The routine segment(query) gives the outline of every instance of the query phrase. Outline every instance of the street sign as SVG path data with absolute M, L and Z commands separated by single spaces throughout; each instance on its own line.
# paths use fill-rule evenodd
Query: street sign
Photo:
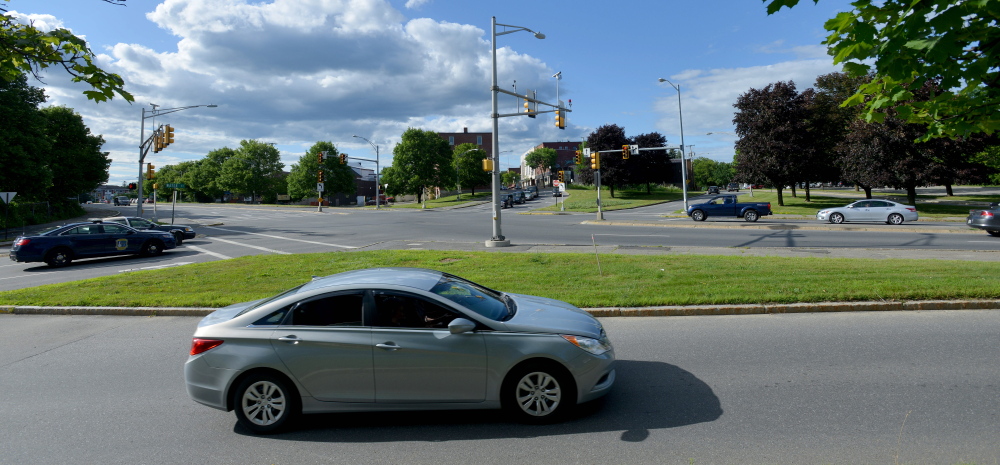
M 166 183 L 166 188 L 184 189 L 186 188 L 186 184 L 180 183 Z
M 324 184 L 326 183 L 317 183 L 317 191 L 322 192 L 326 189 L 323 188 L 325 187 Z
M 555 179 L 557 180 L 552 180 L 552 183 L 553 187 L 557 187 L 561 184 L 559 180 Z
M 0 192 L 0 198 L 5 202 L 3 203 L 9 204 L 11 200 L 15 197 L 17 192 Z

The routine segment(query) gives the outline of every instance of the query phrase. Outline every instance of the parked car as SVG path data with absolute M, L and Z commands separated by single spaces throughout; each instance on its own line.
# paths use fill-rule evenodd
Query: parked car
M 547 298 L 501 292 L 441 271 L 413 268 L 380 268 L 349 271 L 313 280 L 270 298 L 234 305 L 214 311 L 199 322 L 184 369 L 187 392 L 194 401 L 224 411 L 234 410 L 239 424 L 256 434 L 275 433 L 291 425 L 300 414 L 346 411 L 381 411 L 455 409 L 503 409 L 524 422 L 541 423 L 560 419 L 578 404 L 607 395 L 615 381 L 615 359 L 613 347 L 599 320 L 571 304 Z
M 538 198 L 538 190 L 536 186 L 530 186 L 526 188 L 525 187 L 524 192 L 527 200 L 532 200 Z
M 735 182 L 734 182 L 727 184 L 727 192 L 739 192 L 740 188 L 739 184 Z
M 106 223 L 110 222 L 122 224 L 140 230 L 156 230 L 170 232 L 174 237 L 177 246 L 181 245 L 185 239 L 192 239 L 196 237 L 196 233 L 192 227 L 181 225 L 171 225 L 159 224 L 143 218 L 137 217 L 127 217 L 122 216 L 118 217 L 110 217 L 99 220 Z
M 718 186 L 709 186 L 707 192 L 707 194 L 719 194 L 720 192 L 720 190 Z
M 524 192 L 520 190 L 514 190 L 516 191 L 511 191 L 513 198 L 514 203 L 521 204 L 525 203 L 526 202 L 526 198 Z
M 512 208 L 514 205 L 514 199 L 513 194 L 508 191 L 504 191 L 499 193 L 499 198 L 501 209 L 506 208 Z
M 75 259 L 130 254 L 153 256 L 159 255 L 165 250 L 175 248 L 176 244 L 173 235 L 165 231 L 147 230 L 137 230 L 121 224 L 94 221 L 90 222 L 73 223 L 53 228 L 34 236 L 20 236 L 15 239 L 9 254 L 11 260 L 17 262 L 44 262 L 53 267 L 65 266 Z
M 915 207 L 887 200 L 860 200 L 841 207 L 826 209 L 818 211 L 816 216 L 817 220 L 838 224 L 845 222 L 864 221 L 871 221 L 884 222 L 895 225 L 901 224 L 905 221 L 918 221 L 918 214 Z
M 130 199 L 126 196 L 116 196 L 118 197 L 114 197 L 114 205 L 117 206 L 126 206 L 130 204 Z
M 687 211 L 687 215 L 696 221 L 704 221 L 710 216 L 724 216 L 742 218 L 749 222 L 755 222 L 762 216 L 772 215 L 772 211 L 769 203 L 762 203 L 758 202 L 748 203 L 739 203 L 737 200 L 737 195 L 729 194 L 725 194 L 714 197 L 703 203 L 690 205 Z
M 967 219 L 967 226 L 984 230 L 990 235 L 996 237 L 1000 237 L 1000 204 L 996 203 L 991 203 L 989 209 L 979 210 L 971 210 Z

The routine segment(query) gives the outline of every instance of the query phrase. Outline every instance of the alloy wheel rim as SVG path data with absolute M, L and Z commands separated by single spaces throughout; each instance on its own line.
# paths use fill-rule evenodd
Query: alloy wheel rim
M 522 411 L 532 416 L 539 417 L 551 414 L 559 405 L 562 397 L 561 388 L 557 380 L 552 376 L 543 372 L 532 372 L 522 377 L 517 386 L 515 394 L 516 399 Z
M 259 381 L 248 387 L 244 393 L 242 401 L 242 409 L 245 416 L 253 423 L 260 426 L 269 426 L 279 421 L 283 416 L 286 406 L 285 396 L 279 386 L 269 381 Z

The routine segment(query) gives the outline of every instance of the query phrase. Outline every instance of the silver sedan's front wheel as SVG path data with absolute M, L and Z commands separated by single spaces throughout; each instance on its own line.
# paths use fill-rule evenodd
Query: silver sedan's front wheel
M 561 417 L 575 405 L 575 388 L 570 376 L 554 366 L 532 364 L 521 368 L 510 373 L 502 391 L 503 395 L 502 403 L 507 410 L 521 421 L 529 423 L 542 423 L 554 421 Z
M 292 417 L 296 416 L 299 410 L 298 403 L 298 398 L 282 380 L 274 376 L 268 375 L 253 375 L 244 380 L 236 392 L 236 401 L 235 410 L 239 423 L 254 433 L 259 434 L 268 434 L 277 432 L 285 428 Z

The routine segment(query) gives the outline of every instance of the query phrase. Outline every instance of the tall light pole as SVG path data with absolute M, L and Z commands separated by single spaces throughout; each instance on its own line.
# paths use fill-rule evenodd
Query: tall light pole
M 376 209 L 379 210 L 380 208 L 380 172 L 379 153 L 379 149 L 378 145 L 374 144 L 366 138 L 356 135 L 351 136 L 357 138 L 364 140 L 370 144 L 375 150 L 376 154 L 376 169 L 375 173 L 376 189 L 375 195 L 376 205 Z
M 544 39 L 545 35 L 524 27 L 497 23 L 495 15 L 492 19 L 491 37 L 492 49 L 492 77 L 491 86 L 492 108 L 492 149 L 493 169 L 492 192 L 493 216 L 493 236 L 485 243 L 486 247 L 500 247 L 509 246 L 510 242 L 502 235 L 501 226 L 501 209 L 499 204 L 500 166 L 499 158 L 498 125 L 499 118 L 498 105 L 498 97 L 499 91 L 497 73 L 497 45 L 496 40 L 497 36 L 523 31 L 531 32 L 537 39 Z M 497 26 L 512 28 L 498 33 Z
M 687 210 L 688 206 L 687 193 L 686 188 L 687 184 L 686 173 L 686 163 L 684 149 L 685 151 L 683 125 L 683 117 L 681 105 L 681 95 L 680 86 L 674 84 L 670 81 L 664 78 L 659 78 L 659 82 L 666 82 L 677 91 L 680 125 L 680 134 L 681 142 L 680 146 L 681 152 L 681 161 L 683 203 L 685 211 Z
M 143 169 L 144 159 L 149 147 L 144 134 L 144 123 L 146 119 L 188 109 L 200 107 L 217 108 L 216 104 L 195 105 L 165 109 L 159 109 L 157 105 L 151 103 L 152 109 L 147 112 L 143 106 L 141 112 L 140 138 L 139 153 L 139 173 L 137 187 L 137 209 L 136 216 L 142 217 L 143 183 Z

